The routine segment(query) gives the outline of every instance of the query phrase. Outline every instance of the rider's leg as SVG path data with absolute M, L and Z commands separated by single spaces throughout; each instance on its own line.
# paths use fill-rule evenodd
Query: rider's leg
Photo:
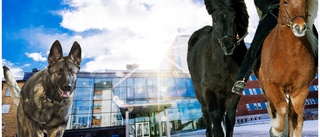
M 316 28 L 314 24 L 313 27 L 313 32 L 314 34 L 317 39 L 316 41 L 318 42 L 318 33 Z M 317 68 L 318 66 L 318 54 L 316 54 L 315 57 L 315 64 Z M 318 43 L 317 44 L 318 46 Z
M 246 83 L 254 68 L 259 61 L 255 61 L 259 59 L 260 59 L 261 49 L 262 51 L 261 45 L 262 45 L 265 38 L 276 25 L 277 23 L 277 18 L 276 18 L 272 15 L 265 15 L 262 20 L 261 19 L 257 28 L 256 33 L 250 47 L 245 56 L 241 66 L 240 71 L 237 77 L 237 81 L 234 85 L 232 89 L 232 92 L 241 95 L 246 85 Z

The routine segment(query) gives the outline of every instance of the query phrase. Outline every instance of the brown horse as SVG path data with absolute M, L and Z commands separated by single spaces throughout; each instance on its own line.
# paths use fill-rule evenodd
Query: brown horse
M 275 27 L 264 41 L 261 56 L 261 65 L 255 69 L 255 72 L 258 77 L 260 85 L 268 102 L 268 110 L 271 120 L 270 136 L 287 136 L 302 137 L 303 117 L 305 102 L 309 92 L 309 86 L 315 77 L 316 71 L 315 61 L 314 58 L 317 53 L 317 43 L 312 31 L 312 26 L 317 10 L 318 4 L 317 0 L 280 0 L 279 15 L 277 27 Z

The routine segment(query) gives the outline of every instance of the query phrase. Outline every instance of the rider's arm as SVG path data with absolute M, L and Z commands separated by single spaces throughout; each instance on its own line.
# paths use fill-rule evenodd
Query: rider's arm
M 276 8 L 278 8 L 279 0 L 254 0 L 255 5 L 264 13 L 273 13 Z

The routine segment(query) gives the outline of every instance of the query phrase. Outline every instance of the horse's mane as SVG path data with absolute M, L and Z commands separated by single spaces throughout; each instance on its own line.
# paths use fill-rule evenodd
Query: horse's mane
M 215 11 L 219 11 L 222 8 L 230 7 L 235 10 L 237 20 L 236 21 L 237 25 L 238 33 L 240 37 L 244 36 L 247 32 L 249 15 L 248 16 L 247 9 L 246 5 L 244 1 L 245 0 L 204 0 L 204 1 L 208 14 L 212 15 Z
M 317 16 L 318 6 L 318 0 L 308 0 L 308 21 L 307 23 L 308 29 L 306 33 L 306 36 L 307 38 L 310 42 L 315 55 L 319 54 L 318 53 L 318 40 L 314 35 L 313 31 L 316 31 L 312 29 L 314 28 L 313 27 L 314 21 Z

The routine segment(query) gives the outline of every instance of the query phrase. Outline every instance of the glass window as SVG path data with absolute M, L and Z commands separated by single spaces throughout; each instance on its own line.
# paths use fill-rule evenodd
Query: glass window
M 111 126 L 111 113 L 102 113 L 101 127 L 110 126 Z
M 189 110 L 188 108 L 179 108 L 181 116 L 181 120 L 185 120 L 190 119 Z
M 134 90 L 135 94 L 135 98 L 147 98 L 148 96 L 147 87 L 136 87 Z
M 10 108 L 10 104 L 3 104 L 2 107 L 2 114 L 7 114 L 8 113 Z
M 113 94 L 114 96 L 118 96 L 120 99 L 120 87 L 115 87 L 117 88 L 113 88 Z
M 189 102 L 188 107 L 199 108 L 201 108 L 201 106 L 198 100 L 196 99 L 189 99 L 190 103 Z
M 93 107 L 92 102 L 93 101 L 76 101 L 76 99 L 73 103 L 72 115 L 73 114 L 91 114 L 92 112 Z
M 147 85 L 147 80 L 144 78 L 134 78 L 134 86 L 137 87 L 146 87 Z
M 186 96 L 187 94 L 186 79 L 182 78 L 178 78 L 180 79 L 175 79 L 177 90 L 177 95 L 180 96 Z
M 112 103 L 111 100 L 102 100 L 102 111 L 100 112 L 111 112 L 111 107 Z
M 250 105 L 248 104 L 246 104 L 246 107 L 248 111 L 251 111 Z
M 112 82 L 113 87 L 122 87 L 126 86 L 126 79 L 124 78 L 114 78 L 113 77 Z
M 133 87 L 127 87 L 127 98 L 134 98 L 134 91 Z
M 5 96 L 10 96 L 10 92 L 8 88 L 6 88 Z
M 134 78 L 134 88 L 135 98 L 146 98 L 148 97 L 147 86 L 147 80 L 144 78 Z
M 119 109 L 117 105 L 112 101 L 111 104 L 112 102 L 112 108 L 111 112 L 115 112 L 115 113 L 119 112 Z
M 318 98 L 314 98 L 315 104 L 318 104 Z
M 102 116 L 100 112 L 99 114 L 93 114 L 92 117 L 92 127 L 100 127 L 101 125 L 102 120 Z
M 180 102 L 179 100 L 178 107 L 180 108 L 184 108 L 188 107 L 189 101 L 190 100 L 181 100 Z
M 260 103 L 262 108 L 263 109 L 267 109 L 266 102 L 262 102 L 264 103 Z
M 193 96 L 194 98 L 195 94 L 195 93 L 191 78 L 187 78 L 186 81 L 187 88 L 188 92 L 187 91 L 188 95 L 186 96 Z
M 93 91 L 94 91 L 92 87 L 86 88 L 81 88 L 77 87 L 74 94 L 75 94 L 74 96 L 74 100 L 93 100 Z
M 180 119 L 180 116 L 179 109 L 168 109 L 168 114 L 169 120 L 176 120 Z
M 71 115 L 71 128 L 73 129 L 88 128 L 92 126 L 91 123 L 92 119 L 92 115 L 84 114 L 81 114 L 77 115 Z
M 111 126 L 120 126 L 121 124 L 121 115 L 117 114 L 119 113 L 110 113 L 111 115 L 111 120 L 110 118 Z M 119 115 L 120 116 L 120 120 L 117 119 L 119 119 Z
M 102 94 L 102 90 L 95 90 L 94 93 L 94 98 L 93 96 L 94 100 L 102 100 L 103 96 Z
M 112 88 L 112 82 L 110 78 L 106 78 L 108 79 L 95 79 L 94 82 L 94 86 L 95 90 L 101 90 L 108 89 Z
M 120 99 L 125 99 L 126 97 L 126 88 L 125 87 L 121 87 L 120 90 L 120 97 L 119 95 Z
M 126 82 L 127 80 L 127 86 L 133 86 L 133 78 L 127 78 Z
M 112 99 L 113 98 L 112 94 L 112 90 L 110 89 L 106 90 L 103 90 L 102 93 L 103 100 L 108 99 Z
M 176 88 L 175 83 L 173 78 L 162 78 L 164 79 L 160 79 L 159 85 L 159 89 L 161 93 L 161 95 L 166 96 L 176 96 Z
M 147 93 L 149 98 L 154 98 L 158 96 L 158 92 L 155 88 L 151 87 L 148 87 L 147 89 Z
M 93 103 L 93 113 L 101 113 L 103 108 L 102 109 L 102 104 L 103 104 L 101 100 L 95 100 Z
M 77 78 L 76 88 L 77 86 L 77 88 L 82 87 L 93 87 L 93 79 L 89 78 Z
M 158 78 L 150 78 L 148 79 L 147 80 L 147 93 L 149 98 L 153 98 L 158 97 L 159 94 L 158 93 L 159 89 L 158 91 Z

